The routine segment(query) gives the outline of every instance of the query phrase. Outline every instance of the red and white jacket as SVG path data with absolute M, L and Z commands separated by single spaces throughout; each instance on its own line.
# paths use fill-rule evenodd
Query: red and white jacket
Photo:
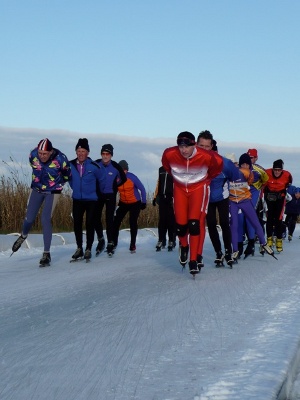
M 162 159 L 162 164 L 166 171 L 173 176 L 174 185 L 188 192 L 194 191 L 201 186 L 207 184 L 209 185 L 212 179 L 222 172 L 223 165 L 223 158 L 215 152 L 210 150 L 205 150 L 197 146 L 195 148 L 191 156 L 187 159 L 182 156 L 177 145 L 166 149 L 163 154 Z

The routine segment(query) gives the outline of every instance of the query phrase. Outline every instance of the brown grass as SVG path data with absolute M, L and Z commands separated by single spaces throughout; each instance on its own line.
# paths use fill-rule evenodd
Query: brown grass
M 20 232 L 26 211 L 27 202 L 30 190 L 30 185 L 31 177 L 22 170 L 21 166 L 11 159 L 13 167 L 4 162 L 9 172 L 9 176 L 0 175 L 0 233 L 5 234 L 15 232 Z M 73 221 L 71 215 L 72 207 L 71 189 L 67 184 L 60 197 L 54 212 L 52 221 L 53 225 L 53 232 L 69 232 L 73 231 Z M 157 227 L 158 223 L 158 207 L 152 207 L 152 200 L 153 194 L 148 194 L 147 203 L 147 208 L 141 212 L 138 223 L 140 228 L 153 227 Z M 41 233 L 42 229 L 41 225 L 40 212 L 32 228 L 31 233 Z M 129 227 L 128 216 L 126 216 L 121 226 L 121 230 Z M 102 218 L 104 229 L 106 229 L 105 224 L 105 218 Z

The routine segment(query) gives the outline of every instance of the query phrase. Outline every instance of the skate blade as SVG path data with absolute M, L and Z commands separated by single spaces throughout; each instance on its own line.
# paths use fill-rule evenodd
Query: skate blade
M 190 270 L 190 274 L 191 274 L 193 279 L 195 279 L 196 275 L 198 275 L 200 271 L 192 270 Z
M 75 262 L 83 260 L 83 257 L 78 257 L 80 258 L 73 258 L 69 261 L 71 262 Z
M 215 261 L 215 265 L 217 269 L 218 268 L 225 266 L 224 265 L 223 261 L 219 260 L 221 261 Z

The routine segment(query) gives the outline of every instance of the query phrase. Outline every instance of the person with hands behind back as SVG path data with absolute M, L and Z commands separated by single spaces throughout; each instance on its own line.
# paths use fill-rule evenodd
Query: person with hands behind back
M 268 243 L 269 246 L 273 246 L 273 232 L 276 237 L 276 248 L 278 252 L 283 251 L 283 244 L 282 235 L 284 227 L 282 222 L 286 200 L 286 195 L 287 189 L 293 180 L 292 176 L 289 171 L 283 169 L 284 163 L 282 159 L 278 159 L 273 162 L 273 168 L 266 169 L 269 178 L 264 187 L 264 197 L 267 204 L 268 211 L 267 214 L 266 230 Z
M 160 166 L 158 173 L 158 179 L 156 187 L 152 204 L 154 206 L 158 205 L 159 210 L 158 233 L 158 241 L 156 245 L 156 251 L 159 251 L 166 246 L 166 237 L 168 233 L 168 251 L 172 251 L 176 244 L 176 228 L 174 211 L 173 202 L 173 180 L 172 175 L 167 173 L 163 166 Z
M 177 235 L 180 242 L 179 257 L 180 263 L 184 268 L 189 259 L 189 270 L 192 275 L 199 273 L 199 266 L 203 265 L 202 249 L 205 236 L 205 222 L 210 192 L 210 181 L 222 171 L 223 165 L 223 159 L 215 152 L 211 150 L 204 150 L 196 145 L 195 136 L 190 132 L 186 131 L 180 133 L 177 137 L 177 145 L 164 150 L 162 157 L 162 164 L 167 172 L 172 175 L 174 183 L 174 207 Z
M 129 212 L 130 235 L 131 237 L 129 250 L 133 254 L 136 250 L 136 240 L 138 229 L 138 218 L 141 210 L 146 209 L 146 191 L 144 186 L 137 176 L 130 172 L 128 164 L 126 160 L 121 160 L 118 165 L 123 169 L 127 179 L 126 182 L 118 186 L 118 191 L 120 197 L 113 224 L 113 237 L 114 249 L 117 247 L 118 243 L 119 232 L 120 226 L 125 216 Z

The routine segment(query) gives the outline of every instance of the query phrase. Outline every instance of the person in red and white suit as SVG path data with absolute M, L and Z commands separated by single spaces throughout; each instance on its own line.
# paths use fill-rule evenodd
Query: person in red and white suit
M 180 241 L 180 253 L 179 260 L 182 266 L 186 265 L 190 253 L 189 269 L 191 274 L 195 274 L 199 272 L 199 267 L 203 266 L 203 259 L 202 254 L 205 235 L 205 221 L 210 193 L 210 181 L 222 171 L 223 165 L 223 159 L 216 152 L 209 150 L 204 150 L 196 145 L 195 136 L 190 132 L 185 131 L 180 133 L 177 138 L 177 146 L 167 148 L 162 155 L 162 164 L 168 173 L 172 175 L 174 183 L 174 207 L 177 235 Z

